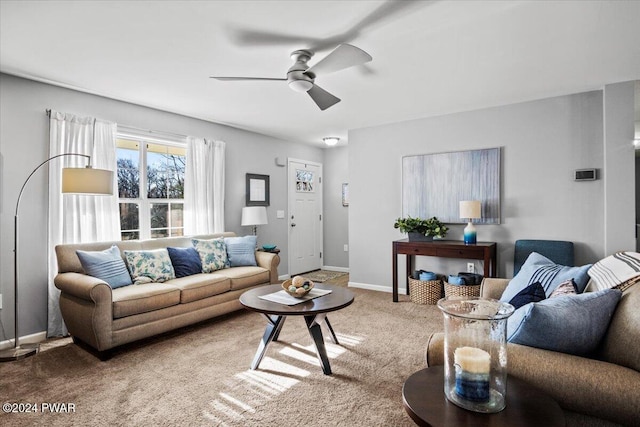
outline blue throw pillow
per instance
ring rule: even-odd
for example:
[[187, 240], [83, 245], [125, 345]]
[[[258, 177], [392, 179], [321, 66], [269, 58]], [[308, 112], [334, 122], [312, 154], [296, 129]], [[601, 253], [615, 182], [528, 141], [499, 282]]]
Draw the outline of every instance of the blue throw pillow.
[[509, 301], [509, 304], [513, 305], [515, 309], [517, 309], [529, 303], [543, 301], [546, 297], [544, 290], [539, 282], [536, 282], [521, 291]]
[[125, 264], [120, 254], [118, 247], [114, 245], [109, 249], [102, 251], [87, 251], [77, 250], [76, 253], [79, 259], [83, 269], [88, 275], [101, 279], [113, 289], [133, 284]]
[[587, 284], [589, 277], [587, 273], [592, 264], [576, 267], [570, 267], [557, 264], [540, 254], [534, 252], [531, 253], [518, 273], [509, 283], [502, 295], [500, 300], [504, 302], [508, 302], [517, 294], [528, 286], [536, 282], [540, 282], [545, 292], [547, 299], [557, 286], [569, 279], [573, 279], [577, 287], [578, 293], [583, 292]]
[[200, 273], [202, 272], [202, 264], [198, 252], [192, 247], [181, 248], [179, 247], [168, 247], [167, 250], [172, 264], [174, 268], [176, 278], [184, 277]]
[[224, 240], [226, 247], [228, 260], [229, 260], [230, 267], [245, 266], [257, 266], [255, 254], [257, 243], [257, 236], [245, 236], [243, 237], [233, 237], [225, 238]]
[[612, 316], [623, 292], [616, 289], [608, 289], [602, 291], [562, 296], [528, 304], [516, 310], [513, 315], [508, 318], [507, 325], [507, 340], [513, 343], [576, 355], [586, 355], [594, 352], [606, 332]]

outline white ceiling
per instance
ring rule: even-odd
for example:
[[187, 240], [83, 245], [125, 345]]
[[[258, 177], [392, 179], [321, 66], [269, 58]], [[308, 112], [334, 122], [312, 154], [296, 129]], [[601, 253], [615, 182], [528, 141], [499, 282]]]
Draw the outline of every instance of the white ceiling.
[[[0, 1], [0, 71], [295, 141], [320, 145], [322, 137], [335, 134], [345, 140], [348, 130], [407, 120], [602, 88], [603, 84], [640, 79], [640, 1], [406, 1], [392, 4], [382, 1]], [[327, 55], [339, 42], [349, 42], [368, 52], [374, 59], [369, 64], [318, 77], [316, 83], [343, 100], [323, 113], [306, 94], [291, 91], [284, 82], [222, 82], [208, 78], [212, 75], [284, 77], [291, 63], [289, 54], [297, 49], [320, 46], [310, 64]]]

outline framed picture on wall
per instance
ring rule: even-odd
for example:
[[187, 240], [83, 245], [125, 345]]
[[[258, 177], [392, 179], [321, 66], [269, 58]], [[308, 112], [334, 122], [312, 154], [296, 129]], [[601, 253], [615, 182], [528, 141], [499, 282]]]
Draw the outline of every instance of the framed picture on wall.
[[346, 207], [347, 206], [349, 206], [349, 184], [347, 183], [343, 183], [342, 186], [342, 205]]
[[247, 172], [246, 177], [246, 206], [269, 206], [270, 202], [269, 179], [268, 175], [251, 174]]

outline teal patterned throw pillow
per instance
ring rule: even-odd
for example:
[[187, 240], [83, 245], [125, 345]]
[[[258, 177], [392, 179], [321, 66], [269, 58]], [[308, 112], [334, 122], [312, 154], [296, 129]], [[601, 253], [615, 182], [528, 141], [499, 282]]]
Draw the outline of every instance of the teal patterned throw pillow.
[[174, 270], [167, 250], [167, 248], [154, 250], [144, 251], [124, 251], [125, 259], [130, 273], [135, 285], [154, 282], [163, 282], [175, 278]]
[[226, 247], [223, 237], [209, 240], [192, 239], [193, 245], [200, 257], [202, 265], [202, 273], [210, 273], [227, 267], [228, 263]]

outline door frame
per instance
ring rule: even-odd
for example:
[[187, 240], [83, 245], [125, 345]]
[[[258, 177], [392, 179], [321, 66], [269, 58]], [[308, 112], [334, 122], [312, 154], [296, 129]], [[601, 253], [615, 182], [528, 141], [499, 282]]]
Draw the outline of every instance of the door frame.
[[[318, 162], [288, 157], [287, 160], [287, 226], [288, 262], [288, 276], [291, 277], [291, 270], [293, 253], [291, 249], [292, 248], [291, 235], [291, 225], [292, 221], [291, 216], [293, 199], [292, 201], [291, 193], [293, 186], [290, 181], [291, 163], [294, 162], [307, 164], [319, 167], [320, 179], [323, 177], [323, 164]], [[321, 191], [317, 193], [319, 201], [320, 211], [322, 218], [319, 229], [319, 239], [320, 251], [322, 254], [320, 266], [324, 265], [324, 244], [323, 240], [324, 230], [324, 203], [323, 205], [324, 182], [320, 181]]]

